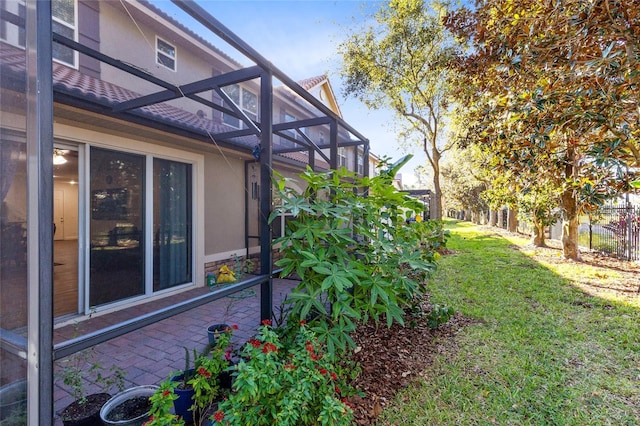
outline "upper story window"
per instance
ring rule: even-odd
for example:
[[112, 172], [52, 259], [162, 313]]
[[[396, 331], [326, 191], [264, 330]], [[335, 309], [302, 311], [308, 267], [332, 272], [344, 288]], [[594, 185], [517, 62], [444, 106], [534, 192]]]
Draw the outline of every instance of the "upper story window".
[[156, 39], [156, 62], [172, 71], [176, 71], [176, 47], [158, 37]]
[[338, 167], [347, 167], [347, 155], [346, 148], [344, 147], [338, 147]]
[[[292, 115], [288, 113], [284, 112], [284, 122], [286, 123], [295, 122], [296, 118]], [[293, 129], [289, 129], [284, 132], [288, 135], [293, 138], [296, 138], [297, 134], [295, 130]]]
[[358, 174], [363, 175], [364, 173], [364, 156], [362, 153], [358, 153], [357, 158], [357, 162]]
[[[77, 40], [77, 5], [76, 0], [52, 0], [52, 31], [73, 40]], [[53, 42], [53, 58], [57, 61], [75, 67], [77, 63], [77, 52], [70, 48]]]
[[[246, 89], [241, 87], [238, 84], [234, 84], [221, 88], [239, 108], [253, 121], [257, 121], [258, 117], [258, 96], [254, 93]], [[223, 114], [223, 122], [233, 127], [237, 128], [241, 128], [241, 120], [227, 114]]]
[[10, 20], [4, 18], [0, 19], [0, 39], [15, 46], [24, 47], [26, 38], [25, 34], [25, 29], [23, 25], [21, 26], [16, 23], [20, 20], [24, 21], [26, 14], [26, 7], [24, 1], [0, 0], [0, 11], [7, 13], [13, 18]]

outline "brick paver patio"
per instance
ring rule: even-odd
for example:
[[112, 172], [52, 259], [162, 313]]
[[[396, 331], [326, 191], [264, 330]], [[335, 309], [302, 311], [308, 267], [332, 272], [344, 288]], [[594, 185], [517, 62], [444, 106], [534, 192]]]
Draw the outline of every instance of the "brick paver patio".
[[[236, 295], [218, 300], [119, 337], [94, 347], [93, 361], [99, 362], [106, 369], [114, 365], [126, 369], [126, 387], [139, 385], [158, 384], [163, 381], [173, 372], [184, 369], [184, 348], [203, 350], [208, 342], [206, 328], [213, 323], [225, 323], [239, 325], [232, 342], [236, 347], [240, 346], [255, 333], [260, 321], [260, 288], [257, 286]], [[54, 331], [54, 342], [59, 343], [75, 336], [102, 328], [161, 308], [190, 298], [209, 291], [207, 287], [195, 289], [173, 296], [133, 307], [94, 317], [80, 323], [59, 328]], [[56, 376], [54, 391], [54, 413], [58, 412], [73, 401], [73, 397], [64, 387], [60, 378]], [[273, 304], [276, 315], [283, 298], [297, 282], [288, 280], [273, 279]], [[92, 383], [87, 383], [88, 394], [101, 390]], [[55, 425], [63, 425], [57, 414]], [[59, 369], [60, 360], [56, 366], [56, 373]]]

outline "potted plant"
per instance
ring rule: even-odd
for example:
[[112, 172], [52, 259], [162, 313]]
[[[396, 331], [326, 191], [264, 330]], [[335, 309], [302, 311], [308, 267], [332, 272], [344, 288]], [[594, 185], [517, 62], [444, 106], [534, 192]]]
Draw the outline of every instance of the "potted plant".
[[170, 378], [170, 381], [176, 385], [173, 388], [176, 398], [173, 402], [175, 414], [181, 416], [186, 423], [192, 423], [193, 419], [193, 413], [191, 409], [193, 404], [194, 389], [190, 382], [194, 376], [197, 366], [198, 357], [195, 348], [193, 351], [193, 357], [196, 367], [192, 368], [190, 364], [190, 351], [184, 346], [185, 354], [185, 366], [183, 370]]
[[138, 386], [127, 389], [115, 395], [104, 404], [100, 411], [100, 419], [104, 425], [119, 426], [140, 426], [150, 419], [150, 412], [152, 405], [150, 398], [160, 387], [153, 385], [147, 385], [145, 386]]
[[[115, 365], [107, 369], [97, 362], [93, 362], [93, 349], [79, 352], [60, 362], [60, 369], [58, 376], [69, 390], [75, 400], [58, 413], [65, 426], [95, 425], [99, 420], [99, 411], [111, 396], [110, 391], [115, 388], [122, 392], [124, 388], [124, 379], [126, 371]], [[86, 387], [89, 380], [100, 387], [100, 392], [88, 394]]]
[[[238, 326], [232, 326], [224, 329], [219, 335], [215, 343], [209, 346], [206, 352], [195, 357], [194, 362], [193, 374], [189, 374], [189, 379], [185, 381], [184, 376], [178, 381], [174, 380], [181, 375], [175, 375], [164, 382], [151, 398], [152, 407], [150, 412], [151, 420], [145, 423], [145, 426], [157, 426], [193, 424], [200, 426], [208, 417], [207, 413], [216, 405], [224, 391], [225, 374], [231, 363], [231, 354], [230, 343], [233, 331]], [[178, 412], [179, 386], [183, 386], [191, 389], [193, 394], [189, 408], [189, 415], [185, 415]], [[185, 370], [190, 370], [188, 360], [185, 366]], [[171, 412], [172, 405], [175, 410], [175, 414]]]

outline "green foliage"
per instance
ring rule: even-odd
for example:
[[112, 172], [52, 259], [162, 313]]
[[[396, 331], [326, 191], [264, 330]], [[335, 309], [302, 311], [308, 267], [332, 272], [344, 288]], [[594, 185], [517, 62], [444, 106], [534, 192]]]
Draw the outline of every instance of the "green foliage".
[[107, 393], [114, 388], [120, 391], [124, 390], [124, 379], [127, 372], [119, 366], [113, 365], [107, 368], [98, 362], [93, 361], [94, 352], [92, 348], [74, 354], [69, 357], [59, 361], [60, 370], [55, 375], [61, 379], [63, 384], [68, 387], [71, 394], [80, 404], [84, 404], [87, 400], [87, 392], [86, 387], [87, 381], [91, 381], [102, 389], [101, 391]]
[[275, 264], [283, 268], [283, 276], [295, 273], [302, 281], [288, 296], [291, 318], [309, 319], [310, 326], [327, 345], [328, 352], [333, 356], [354, 345], [348, 333], [354, 331], [356, 321], [383, 320], [390, 326], [394, 321], [403, 324], [404, 307], [415, 298], [420, 298], [425, 290], [425, 280], [436, 268], [436, 251], [444, 245], [447, 237], [438, 221], [406, 221], [421, 214], [422, 204], [392, 186], [392, 173], [383, 173], [372, 178], [360, 178], [343, 169], [335, 172], [316, 173], [309, 170], [300, 176], [307, 186], [301, 194], [286, 186], [287, 179], [279, 179], [276, 190], [283, 204], [274, 209], [271, 220], [284, 213], [294, 216], [288, 223], [285, 236], [276, 241], [285, 256]]
[[180, 384], [170, 378], [183, 373], [182, 386], [194, 388], [194, 405], [190, 408], [193, 412], [195, 425], [200, 425], [203, 420], [203, 415], [221, 396], [220, 375], [230, 366], [231, 354], [230, 345], [233, 329], [238, 329], [236, 325], [222, 332], [217, 336], [215, 344], [202, 354], [198, 354], [194, 349], [194, 368], [190, 369], [190, 357], [189, 352], [185, 347], [185, 370], [180, 373], [173, 373], [160, 387], [151, 398], [152, 406], [150, 413], [152, 418], [143, 425], [146, 426], [160, 426], [175, 425], [184, 426], [184, 420], [171, 413], [173, 402], [177, 398], [174, 389]]
[[450, 65], [460, 47], [457, 42], [444, 28], [441, 20], [442, 6], [437, 2], [426, 2], [422, 0], [394, 0], [380, 3], [380, 10], [370, 19], [366, 19], [367, 27], [353, 29], [353, 33], [338, 47], [343, 60], [342, 75], [345, 81], [345, 94], [356, 96], [370, 108], [388, 108], [396, 112], [399, 123], [403, 128], [399, 139], [423, 149], [428, 159], [428, 165], [433, 172], [433, 186], [434, 194], [432, 218], [441, 219], [440, 157], [452, 146], [450, 142], [443, 143], [451, 99], [450, 93], [456, 81], [456, 70]]
[[235, 378], [232, 392], [226, 400], [222, 401], [213, 417], [221, 424], [258, 426], [263, 425], [303, 426], [308, 425], [352, 425], [353, 414], [345, 399], [355, 392], [338, 373], [336, 365], [324, 352], [324, 348], [315, 335], [303, 322], [287, 339], [282, 339], [271, 326], [269, 321], [264, 321], [256, 338], [250, 340], [242, 349], [240, 362], [233, 367]]
[[460, 221], [447, 245], [458, 254], [444, 257], [430, 287], [430, 300], [435, 303], [453, 306], [466, 318], [473, 319], [450, 337], [438, 342], [441, 349], [421, 379], [397, 396], [378, 423], [385, 425], [470, 425], [485, 424], [534, 426], [539, 425], [636, 425], [640, 416], [639, 358], [640, 352], [640, 300], [630, 295], [608, 294], [601, 287], [619, 287], [621, 280], [628, 280], [628, 272], [618, 270], [616, 265], [610, 266], [571, 262], [558, 262], [556, 250], [532, 248], [527, 239], [511, 236], [505, 238]]
[[427, 323], [428, 327], [434, 329], [447, 322], [455, 313], [454, 309], [450, 307], [442, 306], [434, 304], [430, 312], [426, 316]]

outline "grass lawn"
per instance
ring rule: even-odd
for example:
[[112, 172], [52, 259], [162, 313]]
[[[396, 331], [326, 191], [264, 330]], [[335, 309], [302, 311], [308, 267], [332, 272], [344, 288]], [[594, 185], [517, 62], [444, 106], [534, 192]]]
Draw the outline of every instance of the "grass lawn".
[[[450, 339], [444, 339], [432, 367], [425, 371], [422, 379], [398, 395], [391, 408], [383, 413], [379, 423], [393, 425], [479, 425], [488, 424], [513, 425], [640, 425], [640, 305], [637, 301], [598, 297], [584, 293], [573, 282], [599, 277], [587, 264], [562, 261], [560, 266], [538, 263], [534, 258], [536, 250], [526, 246], [529, 241], [516, 237], [504, 237], [467, 223], [452, 223], [448, 225], [453, 235], [447, 246], [456, 253], [441, 257], [439, 271], [431, 286], [431, 302], [449, 306], [475, 321]], [[615, 270], [609, 274], [599, 273], [604, 281], [615, 278]]]

